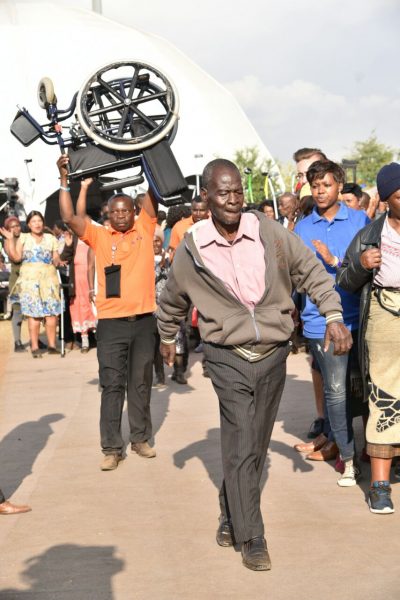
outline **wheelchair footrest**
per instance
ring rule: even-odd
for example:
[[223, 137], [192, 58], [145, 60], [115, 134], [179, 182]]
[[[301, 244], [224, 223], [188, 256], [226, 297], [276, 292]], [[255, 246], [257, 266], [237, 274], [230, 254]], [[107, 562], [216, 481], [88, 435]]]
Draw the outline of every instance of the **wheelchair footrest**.
[[139, 175], [135, 176], [125, 178], [117, 179], [109, 181], [102, 183], [100, 179], [100, 190], [105, 191], [118, 189], [130, 186], [134, 186], [143, 183], [144, 179], [143, 175]]

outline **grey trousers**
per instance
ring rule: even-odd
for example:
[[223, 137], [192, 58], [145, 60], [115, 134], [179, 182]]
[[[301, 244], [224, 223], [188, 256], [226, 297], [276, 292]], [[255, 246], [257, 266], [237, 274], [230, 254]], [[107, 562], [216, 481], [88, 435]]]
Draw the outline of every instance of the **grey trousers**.
[[257, 362], [251, 363], [236, 355], [231, 349], [204, 342], [204, 352], [207, 368], [219, 400], [221, 429], [221, 445], [224, 479], [219, 496], [221, 513], [231, 519], [236, 543], [241, 543], [255, 537], [264, 535], [264, 527], [260, 507], [260, 480], [270, 440], [286, 377], [286, 360], [289, 350], [288, 344], [278, 347], [273, 354]]

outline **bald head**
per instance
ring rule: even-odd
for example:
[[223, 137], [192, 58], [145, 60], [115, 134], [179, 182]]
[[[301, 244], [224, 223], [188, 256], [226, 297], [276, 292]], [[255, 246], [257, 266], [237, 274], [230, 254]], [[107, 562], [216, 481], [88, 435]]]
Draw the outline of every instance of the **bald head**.
[[221, 170], [226, 171], [224, 170], [235, 172], [240, 176], [240, 173], [236, 165], [232, 162], [226, 159], [215, 159], [207, 164], [203, 170], [202, 179], [202, 187], [206, 190], [208, 190], [211, 181], [214, 177], [215, 173]]

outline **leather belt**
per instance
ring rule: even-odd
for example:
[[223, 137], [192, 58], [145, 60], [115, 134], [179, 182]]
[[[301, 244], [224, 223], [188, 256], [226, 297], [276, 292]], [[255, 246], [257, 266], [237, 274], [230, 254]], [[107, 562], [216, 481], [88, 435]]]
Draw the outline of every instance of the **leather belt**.
[[133, 322], [149, 316], [151, 316], [155, 313], [149, 312], [148, 313], [144, 313], [136, 315], [132, 315], [124, 317], [120, 317], [114, 319], [124, 321]]

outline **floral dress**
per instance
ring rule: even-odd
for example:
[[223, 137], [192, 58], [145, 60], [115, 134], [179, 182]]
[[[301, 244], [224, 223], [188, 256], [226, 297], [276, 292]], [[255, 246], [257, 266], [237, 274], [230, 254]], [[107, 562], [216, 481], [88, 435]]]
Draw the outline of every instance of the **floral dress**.
[[19, 302], [21, 306], [21, 311], [23, 315], [36, 318], [40, 318], [48, 316], [56, 316], [62, 312], [57, 272], [52, 262], [53, 252], [58, 250], [57, 240], [53, 235], [45, 233], [40, 243], [36, 243], [35, 238], [29, 233], [20, 235], [23, 251], [21, 267], [19, 276], [11, 292], [11, 302]]

